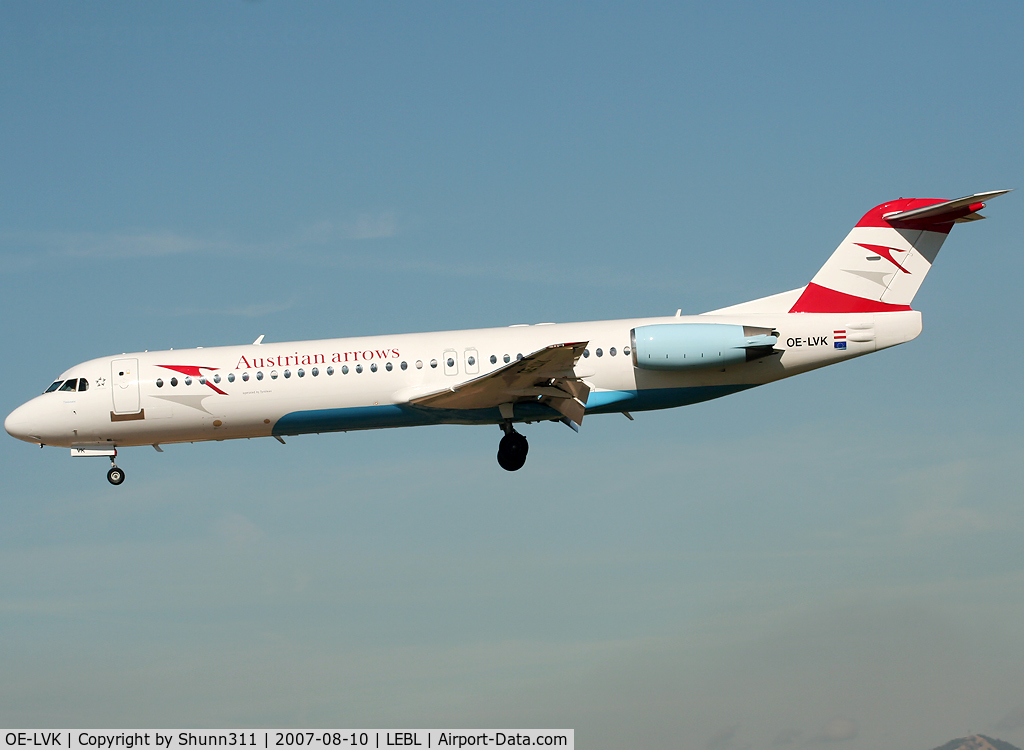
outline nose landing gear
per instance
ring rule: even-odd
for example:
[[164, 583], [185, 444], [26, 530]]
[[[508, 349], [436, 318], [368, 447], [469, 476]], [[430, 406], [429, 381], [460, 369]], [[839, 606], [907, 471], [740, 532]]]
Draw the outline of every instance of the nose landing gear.
[[107, 474], [108, 481], [113, 485], [120, 485], [125, 480], [125, 472], [120, 468], [116, 466], [114, 456], [111, 456], [111, 467]]
[[497, 461], [502, 468], [508, 471], [517, 471], [525, 464], [529, 448], [527, 438], [514, 430], [511, 422], [505, 422], [501, 427], [505, 434], [499, 442]]

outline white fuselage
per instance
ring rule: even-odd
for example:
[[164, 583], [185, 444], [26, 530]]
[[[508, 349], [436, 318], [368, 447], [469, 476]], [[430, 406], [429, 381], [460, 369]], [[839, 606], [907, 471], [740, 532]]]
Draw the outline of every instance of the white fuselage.
[[[59, 382], [79, 381], [74, 390], [55, 390], [36, 397], [13, 412], [4, 423], [8, 432], [22, 440], [52, 446], [114, 447], [447, 423], [499, 424], [508, 419], [497, 409], [423, 409], [409, 403], [413, 398], [493, 372], [519, 357], [560, 342], [587, 342], [587, 354], [579, 359], [574, 373], [590, 387], [585, 413], [628, 412], [679, 406], [715, 398], [911, 340], [921, 331], [921, 317], [917, 311], [873, 313], [755, 313], [633, 319], [260, 344], [124, 354], [87, 361], [63, 372]], [[777, 330], [776, 355], [728, 366], [673, 372], [637, 368], [631, 349], [630, 331], [641, 325], [722, 322]], [[532, 422], [560, 417], [541, 403], [516, 402], [512, 422]], [[842, 331], [846, 348], [836, 347]]]

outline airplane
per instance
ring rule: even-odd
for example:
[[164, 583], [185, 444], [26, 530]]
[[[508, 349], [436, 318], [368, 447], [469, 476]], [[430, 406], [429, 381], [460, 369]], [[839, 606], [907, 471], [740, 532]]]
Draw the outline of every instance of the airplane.
[[94, 359], [67, 369], [43, 393], [14, 410], [4, 421], [8, 434], [35, 445], [69, 447], [72, 456], [110, 458], [109, 483], [120, 486], [126, 474], [115, 462], [119, 447], [150, 445], [160, 452], [163, 444], [265, 437], [278, 439], [301, 434], [440, 424], [498, 425], [502, 431], [496, 459], [503, 469], [514, 472], [525, 465], [529, 445], [515, 425], [559, 421], [578, 432], [586, 414], [621, 413], [631, 420], [634, 412], [677, 407], [711, 400], [916, 339], [922, 329], [922, 315], [910, 305], [954, 223], [977, 221], [986, 201], [1010, 191], [1003, 189], [954, 199], [900, 199], [878, 205], [865, 214], [806, 286], [702, 314], [558, 324], [544, 323], [485, 329], [270, 343], [261, 336], [250, 345], [131, 353]]

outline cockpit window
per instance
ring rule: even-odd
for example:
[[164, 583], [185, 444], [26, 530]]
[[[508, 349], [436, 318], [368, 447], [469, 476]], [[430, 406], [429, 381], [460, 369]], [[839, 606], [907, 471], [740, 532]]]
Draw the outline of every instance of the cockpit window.
[[88, 391], [89, 386], [88, 380], [84, 378], [80, 378], [78, 385], [78, 392]]
[[77, 379], [70, 379], [63, 384], [59, 390], [63, 392], [66, 391], [75, 392], [77, 384]]
[[54, 391], [58, 389], [61, 385], [63, 381], [58, 380], [51, 384], [43, 393], [49, 393]]

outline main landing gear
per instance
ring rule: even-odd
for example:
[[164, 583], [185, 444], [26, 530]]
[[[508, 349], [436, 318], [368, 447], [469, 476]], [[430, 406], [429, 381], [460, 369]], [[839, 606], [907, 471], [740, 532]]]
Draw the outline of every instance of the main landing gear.
[[125, 480], [125, 472], [115, 464], [114, 456], [111, 456], [111, 467], [107, 474], [108, 481], [113, 485], [120, 485]]
[[525, 465], [529, 447], [526, 437], [515, 431], [510, 421], [501, 425], [504, 435], [499, 443], [497, 458], [499, 465], [507, 471], [517, 471]]

